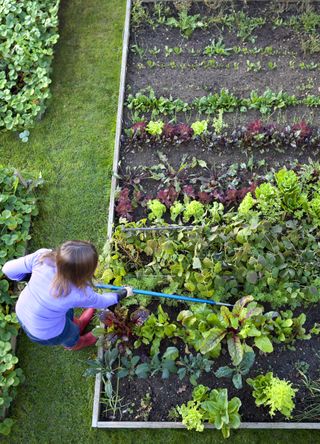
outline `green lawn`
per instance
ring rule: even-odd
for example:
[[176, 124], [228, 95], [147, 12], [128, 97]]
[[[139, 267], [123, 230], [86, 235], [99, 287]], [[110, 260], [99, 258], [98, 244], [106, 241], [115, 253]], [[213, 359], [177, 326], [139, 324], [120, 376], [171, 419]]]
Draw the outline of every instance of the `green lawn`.
[[[31, 131], [30, 141], [26, 144], [20, 143], [15, 135], [9, 134], [0, 137], [0, 148], [1, 162], [35, 173], [41, 171], [47, 183], [40, 193], [40, 215], [33, 224], [31, 249], [54, 246], [67, 239], [77, 238], [91, 240], [101, 248], [105, 240], [106, 230], [108, 189], [110, 179], [120, 65], [122, 28], [124, 20], [125, 0], [64, 0], [62, 4], [60, 14], [60, 40], [57, 47], [54, 65], [52, 90], [53, 96], [43, 120]], [[82, 378], [86, 360], [94, 351], [69, 352], [59, 348], [48, 348], [34, 345], [23, 336], [19, 339], [18, 354], [26, 376], [26, 383], [19, 388], [19, 393], [12, 411], [12, 417], [17, 421], [10, 437], [0, 441], [7, 444], [15, 444], [120, 443], [204, 443], [224, 443], [219, 433], [210, 431], [199, 434], [182, 431], [111, 431], [90, 429], [93, 392], [93, 382]], [[229, 443], [246, 444], [284, 444], [289, 440], [293, 443], [315, 444], [320, 442], [320, 432], [302, 432], [240, 431], [232, 434]]]

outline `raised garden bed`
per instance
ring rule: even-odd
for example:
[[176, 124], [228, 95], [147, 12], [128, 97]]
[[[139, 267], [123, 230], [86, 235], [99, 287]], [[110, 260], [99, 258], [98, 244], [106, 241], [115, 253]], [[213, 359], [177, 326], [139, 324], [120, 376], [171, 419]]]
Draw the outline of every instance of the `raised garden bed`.
[[[320, 428], [316, 415], [306, 420], [296, 414], [308, 410], [310, 403], [310, 381], [317, 381], [318, 361], [316, 354], [319, 344], [317, 319], [318, 283], [306, 269], [317, 264], [319, 227], [318, 197], [319, 167], [316, 163], [320, 148], [318, 83], [320, 75], [318, 63], [320, 18], [319, 4], [315, 3], [313, 11], [298, 11], [295, 4], [276, 8], [269, 2], [238, 2], [234, 8], [211, 9], [202, 2], [193, 3], [188, 12], [178, 11], [171, 3], [134, 5], [128, 0], [127, 9], [114, 162], [114, 175], [111, 192], [106, 259], [101, 275], [104, 282], [208, 298], [234, 304], [240, 298], [251, 293], [268, 314], [267, 329], [275, 329], [273, 322], [289, 327], [282, 337], [278, 330], [263, 344], [251, 338], [245, 347], [242, 337], [243, 352], [255, 350], [255, 362], [248, 376], [243, 376], [243, 388], [235, 388], [231, 379], [216, 377], [217, 368], [232, 365], [225, 344], [219, 358], [211, 356], [206, 345], [206, 333], [217, 324], [207, 325], [200, 342], [190, 342], [183, 329], [191, 328], [180, 312], [189, 309], [187, 305], [162, 305], [176, 332], [164, 335], [160, 347], [160, 361], [168, 347], [174, 347], [173, 370], [164, 375], [151, 358], [155, 355], [154, 340], [143, 336], [143, 327], [129, 326], [125, 345], [139, 360], [133, 366], [119, 359], [132, 356], [123, 349], [123, 329], [131, 322], [124, 316], [102, 318], [107, 326], [99, 353], [102, 369], [106, 370], [110, 347], [117, 344], [120, 351], [114, 358], [114, 366], [120, 366], [120, 380], [114, 368], [111, 382], [123, 406], [104, 413], [110, 404], [100, 398], [103, 385], [100, 373], [96, 378], [93, 426], [105, 428], [183, 428], [176, 411], [176, 421], [168, 420], [175, 415], [171, 408], [191, 401], [193, 386], [202, 384], [212, 389], [227, 388], [229, 398], [238, 397], [242, 403], [240, 428]], [[268, 409], [256, 406], [251, 387], [244, 380], [271, 372], [282, 380], [289, 380], [298, 391], [294, 396], [293, 422], [286, 421], [278, 411], [271, 421]], [[190, 352], [213, 360], [210, 369], [191, 384], [187, 376], [178, 379]], [[143, 231], [149, 225], [167, 227], [168, 223], [180, 225], [180, 230]], [[262, 228], [271, 235], [270, 248], [256, 240]], [[137, 378], [148, 365], [156, 369], [151, 377]], [[136, 300], [126, 302], [130, 314], [137, 310]], [[267, 264], [270, 253], [282, 258], [280, 262]], [[159, 307], [154, 300], [147, 309], [156, 314]], [[234, 365], [239, 365], [239, 357], [234, 357], [231, 345], [229, 351]], [[195, 228], [190, 232], [182, 228], [186, 224]], [[170, 255], [177, 261], [176, 267], [170, 262]], [[139, 305], [147, 304], [147, 299], [139, 299]], [[234, 251], [241, 252], [242, 257], [235, 258]], [[139, 316], [138, 322], [151, 322]], [[307, 233], [312, 233], [313, 237], [306, 241]], [[279, 245], [279, 252], [273, 251], [274, 245]], [[113, 223], [120, 225], [113, 231]], [[186, 242], [182, 248], [177, 244]]]

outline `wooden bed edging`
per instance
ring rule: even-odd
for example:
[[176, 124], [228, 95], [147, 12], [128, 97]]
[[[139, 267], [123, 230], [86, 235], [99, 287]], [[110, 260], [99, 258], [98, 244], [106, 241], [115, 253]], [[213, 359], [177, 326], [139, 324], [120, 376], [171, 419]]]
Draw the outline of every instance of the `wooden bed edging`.
[[[98, 421], [93, 427], [99, 428], [112, 429], [187, 429], [181, 422], [141, 422], [113, 421]], [[304, 423], [282, 422], [273, 422], [275, 423], [267, 422], [244, 422], [240, 425], [239, 429], [275, 429], [294, 430], [301, 429], [320, 430], [320, 423]], [[209, 424], [205, 424], [205, 429], [216, 429], [213, 425]]]
[[[130, 17], [132, 0], [127, 0], [126, 5], [126, 11], [123, 35], [122, 56], [118, 103], [116, 128], [112, 176], [110, 192], [109, 211], [107, 230], [107, 239], [110, 240], [112, 236], [114, 217], [114, 212], [115, 194], [117, 183], [117, 177], [122, 126], [126, 74], [127, 64], [128, 48], [130, 33]], [[185, 426], [180, 422], [156, 422], [152, 421], [148, 422], [136, 421], [99, 421], [100, 413], [100, 397], [102, 386], [102, 381], [101, 374], [98, 374], [95, 379], [93, 408], [92, 425], [93, 428], [112, 429], [185, 429]], [[286, 422], [243, 422], [238, 429], [272, 429], [295, 430], [301, 429], [320, 430], [320, 423]], [[103, 350], [101, 346], [98, 349], [98, 358], [103, 359]], [[213, 425], [209, 424], [205, 424], [205, 429], [216, 429]], [[154, 3], [158, 0], [143, 0], [143, 3]], [[283, 0], [293, 3], [298, 0]], [[204, 0], [193, 0], [200, 2]], [[261, 0], [262, 3], [268, 0]], [[167, 2], [173, 0], [163, 0]]]

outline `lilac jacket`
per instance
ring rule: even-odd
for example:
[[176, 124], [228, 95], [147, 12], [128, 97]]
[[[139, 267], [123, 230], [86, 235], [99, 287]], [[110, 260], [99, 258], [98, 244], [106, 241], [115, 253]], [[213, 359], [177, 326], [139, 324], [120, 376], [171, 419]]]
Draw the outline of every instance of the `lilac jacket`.
[[16, 306], [16, 313], [20, 321], [32, 335], [39, 339], [50, 339], [55, 337], [62, 333], [66, 320], [66, 312], [70, 309], [79, 307], [84, 308], [93, 308], [104, 309], [118, 302], [118, 295], [114, 293], [101, 294], [94, 292], [90, 286], [83, 289], [72, 286], [71, 291], [67, 296], [58, 298], [53, 296], [51, 292], [51, 284], [57, 268], [48, 260], [40, 261], [41, 255], [51, 250], [41, 249], [33, 253], [20, 258], [9, 261], [3, 266], [2, 271], [9, 279], [17, 281], [23, 279], [25, 274], [32, 273], [30, 280], [19, 296]]

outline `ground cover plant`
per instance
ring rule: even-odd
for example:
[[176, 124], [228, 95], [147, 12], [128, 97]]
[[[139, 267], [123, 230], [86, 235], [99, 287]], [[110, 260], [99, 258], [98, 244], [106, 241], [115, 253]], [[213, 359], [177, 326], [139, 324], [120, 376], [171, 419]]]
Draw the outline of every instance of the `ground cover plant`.
[[[41, 179], [37, 181], [23, 179], [20, 174], [13, 169], [2, 166], [0, 168], [0, 185], [1, 207], [0, 223], [1, 225], [1, 265], [9, 260], [20, 256], [24, 254], [27, 242], [30, 238], [29, 230], [31, 223], [31, 217], [37, 215], [36, 200], [34, 194], [34, 189], [41, 181]], [[5, 416], [16, 394], [16, 388], [23, 379], [23, 375], [21, 369], [17, 368], [18, 359], [14, 354], [12, 347], [12, 339], [18, 335], [18, 322], [14, 313], [12, 313], [12, 307], [15, 301], [12, 286], [1, 272], [0, 289], [0, 335], [1, 339], [0, 346], [0, 433], [5, 435], [9, 434], [13, 423], [13, 420]]]
[[319, 301], [319, 167], [317, 160], [319, 145], [319, 110], [317, 44], [319, 32], [319, 9], [316, 3], [303, 10], [296, 5], [253, 2], [214, 5], [190, 2], [145, 4], [133, 2], [130, 48], [115, 209], [116, 217], [113, 236], [107, 246], [98, 275], [102, 282], [204, 298], [229, 303], [234, 307], [187, 306], [174, 302], [160, 304], [147, 297], [135, 296], [124, 301], [115, 318], [107, 313], [100, 318], [106, 326], [95, 330], [106, 353], [116, 349], [117, 358], [112, 368], [101, 360], [89, 365], [111, 375], [103, 392], [100, 420], [182, 421], [189, 429], [202, 431], [204, 421], [213, 424], [228, 438], [231, 428], [238, 428], [241, 420], [261, 422], [295, 420], [296, 412], [306, 409], [307, 389], [298, 370], [299, 359], [308, 361], [308, 373], [314, 375], [317, 367], [316, 360], [306, 358], [319, 346], [317, 308]]
[[[44, 0], [33, 1], [25, 0], [18, 2], [11, 0], [5, 0], [0, 6], [0, 31], [1, 35], [0, 48], [1, 55], [0, 66], [0, 130], [26, 130], [34, 124], [35, 119], [45, 112], [47, 100], [50, 96], [49, 86], [51, 82], [50, 77], [54, 46], [58, 39], [57, 33], [59, 0], [42, 1]], [[28, 133], [23, 133], [22, 139], [26, 142]]]

